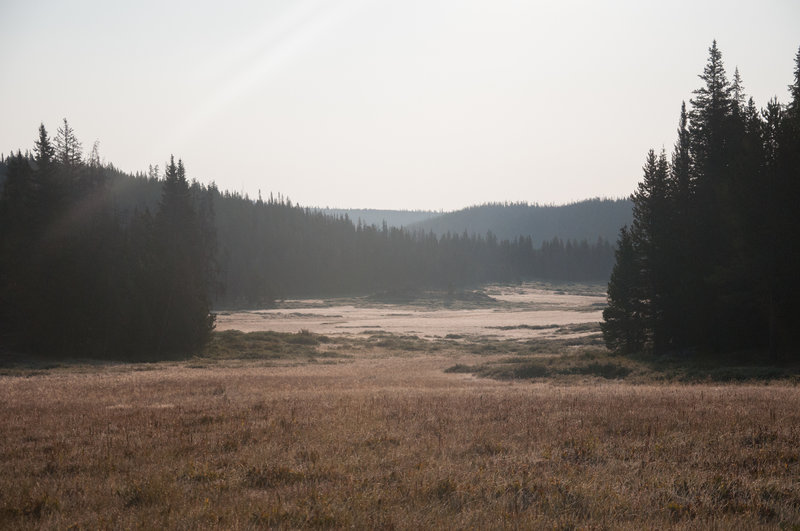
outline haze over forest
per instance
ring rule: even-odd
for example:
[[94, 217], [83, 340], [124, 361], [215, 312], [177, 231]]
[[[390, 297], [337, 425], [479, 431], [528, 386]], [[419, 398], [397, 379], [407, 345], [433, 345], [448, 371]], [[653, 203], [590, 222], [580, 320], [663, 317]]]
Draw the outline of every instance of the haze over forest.
[[[132, 18], [152, 16], [151, 8], [110, 8], [101, 2], [68, 9], [59, 4], [4, 3], [1, 58], [16, 75], [0, 87], [0, 97], [10, 102], [0, 137], [13, 150], [0, 161], [4, 312], [11, 339], [26, 348], [81, 347], [98, 353], [111, 349], [120, 322], [132, 323], [126, 349], [185, 350], [203, 344], [213, 326], [212, 306], [271, 304], [286, 297], [463, 286], [528, 278], [606, 281], [617, 263], [612, 283], [637, 289], [610, 297], [620, 323], [650, 315], [633, 328], [647, 331], [643, 337], [627, 339], [642, 349], [699, 342], [696, 332], [684, 336], [666, 316], [687, 305], [718, 316], [731, 289], [758, 320], [746, 342], [761, 346], [766, 320], [774, 348], [780, 320], [769, 316], [781, 307], [773, 282], [783, 274], [768, 267], [770, 303], [740, 287], [759, 261], [742, 259], [749, 254], [784, 264], [791, 251], [759, 248], [763, 234], [793, 227], [781, 214], [789, 203], [758, 195], [757, 181], [767, 179], [787, 202], [795, 196], [785, 180], [792, 172], [794, 89], [780, 75], [790, 71], [797, 5], [777, 1], [756, 11], [726, 2], [693, 5], [688, 18], [681, 5], [656, 6], [625, 2], [601, 7], [588, 1], [574, 6], [475, 2], [455, 8], [444, 0], [391, 7], [352, 1], [302, 0], [220, 12], [211, 4], [193, 4], [191, 22], [174, 6], [164, 6], [137, 56], [118, 46], [96, 46], [96, 42], [129, 42]], [[340, 210], [329, 216], [317, 208], [366, 202], [368, 207], [385, 208], [387, 200], [440, 213], [421, 220], [422, 209], [374, 223]], [[63, 54], [92, 56], [105, 79], [128, 78], [109, 92], [95, 75], [69, 76]], [[695, 296], [661, 306], [671, 277], [693, 273]], [[680, 255], [674, 241], [694, 242], [697, 259], [664, 271], [651, 265]], [[726, 72], [715, 40], [704, 68], [698, 60], [710, 33], [725, 41], [735, 66]], [[743, 39], [740, 26], [763, 18], [769, 21], [769, 39]], [[20, 48], [48, 59], [49, 68], [36, 70], [9, 50]], [[61, 306], [93, 292], [106, 303], [67, 310]], [[179, 155], [143, 171], [125, 171], [132, 160], [165, 160], [167, 152]], [[646, 182], [665, 189], [634, 188], [644, 159]], [[52, 75], [65, 90], [37, 92]], [[128, 315], [117, 323], [85, 327], [85, 320], [101, 323], [115, 315]], [[88, 140], [78, 139], [76, 123], [90, 123]], [[681, 145], [666, 155], [677, 123]], [[182, 318], [170, 318], [174, 305], [192, 309]], [[40, 283], [38, 278], [58, 272], [59, 281]], [[140, 65], [150, 76], [130, 76]], [[693, 233], [680, 223], [699, 223]], [[769, 210], [765, 219], [747, 213]]]
[[[784, 105], [773, 99], [761, 111], [746, 93], [738, 68], [729, 80], [715, 41], [701, 79], [706, 83], [681, 110], [677, 140], [671, 158], [649, 151], [639, 189], [633, 194], [633, 221], [628, 229], [631, 203], [625, 200], [591, 200], [560, 207], [537, 207], [520, 203], [483, 205], [421, 221], [404, 228], [371, 225], [297, 206], [281, 196], [255, 199], [188, 180], [184, 163], [171, 157], [163, 174], [157, 166], [133, 176], [101, 161], [97, 142], [85, 157], [82, 144], [66, 118], [53, 138], [42, 123], [32, 149], [0, 157], [0, 207], [4, 326], [6, 340], [24, 350], [71, 353], [76, 349], [102, 356], [115, 352], [190, 352], [206, 342], [213, 327], [212, 305], [266, 305], [288, 296], [312, 296], [456, 286], [531, 278], [558, 280], [605, 280], [612, 269], [606, 329], [608, 345], [625, 350], [676, 348], [705, 344], [716, 349], [768, 344], [775, 355], [792, 314], [777, 286], [787, 284], [796, 252], [777, 241], [762, 248], [765, 234], [793, 235], [798, 224], [793, 215], [797, 190], [792, 177], [797, 170], [795, 122], [800, 94], [800, 53], [796, 58], [791, 103]], [[716, 320], [693, 332], [682, 317], [690, 306], [703, 314], [692, 320], [693, 327], [712, 314]], [[748, 308], [752, 326], [737, 326], [737, 336], [727, 333], [742, 308]], [[605, 236], [621, 227], [618, 249]], [[679, 278], [694, 274], [692, 291], [679, 296], [688, 284]], [[753, 274], [765, 278], [763, 285], [748, 280]], [[735, 311], [728, 301], [738, 295]]]
[[387, 2], [356, 0], [193, 1], [120, 3], [10, 0], [0, 3], [0, 101], [4, 102], [0, 132], [0, 405], [0, 527], [19, 529], [147, 528], [168, 529], [594, 529], [800, 529], [800, 304], [800, 2], [790, 1], [561, 2], [418, 0]]
[[536, 247], [553, 238], [579, 241], [585, 239], [592, 241], [600, 238], [614, 242], [620, 228], [631, 221], [631, 204], [629, 200], [593, 199], [563, 205], [542, 205], [522, 203], [500, 203], [476, 205], [450, 212], [420, 211], [393, 211], [369, 209], [319, 209], [324, 213], [337, 216], [347, 216], [355, 223], [380, 226], [385, 222], [391, 227], [402, 227], [414, 231], [432, 232], [439, 236], [449, 233], [455, 234], [484, 235], [490, 232], [499, 238], [510, 240], [520, 236], [531, 236]]
[[130, 174], [164, 162], [171, 152], [184, 159], [198, 182], [255, 198], [279, 193], [307, 207], [439, 210], [451, 211], [485, 203], [565, 204], [595, 197], [625, 198], [635, 188], [647, 149], [671, 146], [681, 100], [691, 94], [704, 63], [702, 52], [715, 37], [729, 58], [729, 71], [738, 65], [756, 102], [763, 106], [773, 96], [788, 102], [784, 72], [791, 72], [800, 3], [786, 0], [742, 1], [602, 2], [547, 2], [416, 0], [397, 3], [333, 0], [229, 1], [224, 8], [211, 1], [120, 4], [93, 0], [74, 2], [6, 0], [0, 6], [0, 60], [7, 74], [0, 86], [0, 101], [8, 102], [0, 130], [0, 151], [29, 146], [31, 127], [43, 123], [53, 134], [66, 116], [88, 148], [99, 139], [101, 157]]

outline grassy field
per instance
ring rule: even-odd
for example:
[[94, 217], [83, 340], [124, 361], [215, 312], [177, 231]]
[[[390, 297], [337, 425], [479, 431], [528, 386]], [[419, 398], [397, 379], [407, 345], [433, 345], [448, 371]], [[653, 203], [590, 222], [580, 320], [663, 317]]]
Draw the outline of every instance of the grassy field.
[[599, 347], [595, 330], [565, 330], [563, 339], [519, 341], [453, 338], [434, 341], [383, 333], [330, 337], [308, 334], [218, 332], [204, 356], [182, 361], [141, 364], [4, 360], [0, 375], [0, 528], [387, 528], [793, 528], [800, 526], [800, 393], [792, 370], [735, 366], [714, 369], [694, 379], [684, 377], [703, 367], [619, 359]]

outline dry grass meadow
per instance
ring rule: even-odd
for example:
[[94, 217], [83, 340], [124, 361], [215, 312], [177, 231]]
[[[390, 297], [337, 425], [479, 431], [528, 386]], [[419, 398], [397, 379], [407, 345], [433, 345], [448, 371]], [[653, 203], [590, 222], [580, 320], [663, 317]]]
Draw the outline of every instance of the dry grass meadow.
[[[598, 347], [595, 329], [561, 327], [562, 336], [527, 339], [456, 338], [432, 340], [386, 333], [340, 335], [220, 332], [205, 355], [189, 360], [154, 363], [55, 363], [6, 360], [0, 371], [0, 528], [214, 528], [237, 529], [280, 528], [629, 528], [796, 528], [800, 525], [800, 395], [795, 378], [743, 378], [707, 371], [701, 381], [684, 382], [679, 368], [661, 373], [641, 361], [616, 359]], [[540, 367], [527, 374], [518, 367]]]

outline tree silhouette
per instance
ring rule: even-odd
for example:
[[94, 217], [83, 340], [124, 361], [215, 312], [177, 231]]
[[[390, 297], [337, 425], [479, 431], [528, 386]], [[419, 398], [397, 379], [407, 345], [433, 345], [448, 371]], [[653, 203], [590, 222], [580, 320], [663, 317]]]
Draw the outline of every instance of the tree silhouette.
[[633, 241], [627, 227], [622, 227], [615, 254], [616, 260], [608, 286], [608, 306], [603, 312], [602, 332], [606, 345], [611, 349], [625, 354], [643, 350], [647, 343], [648, 326], [645, 307], [645, 295], [642, 291], [641, 268], [638, 262], [639, 257], [634, 249]]
[[74, 131], [70, 126], [66, 118], [64, 118], [62, 126], [58, 128], [57, 134], [55, 140], [56, 159], [62, 164], [67, 167], [78, 167], [82, 161], [82, 146], [75, 135]]
[[[609, 289], [609, 307], [603, 327], [608, 347], [626, 351], [637, 342], [622, 341], [632, 321], [642, 327], [637, 349], [661, 353], [693, 347], [721, 353], [745, 349], [765, 349], [776, 357], [789, 346], [793, 323], [800, 317], [795, 302], [800, 290], [794, 276], [800, 265], [800, 254], [794, 242], [800, 241], [800, 216], [796, 205], [800, 202], [800, 136], [796, 109], [799, 90], [789, 89], [794, 99], [785, 107], [772, 99], [761, 113], [747, 96], [737, 68], [732, 84], [726, 79], [720, 51], [714, 41], [702, 76], [704, 84], [694, 92], [691, 111], [681, 108], [678, 136], [669, 166], [663, 153], [657, 159], [652, 149], [648, 155], [643, 178], [633, 196], [634, 222], [629, 232], [623, 232]], [[800, 84], [800, 53], [795, 71], [795, 85]]]
[[34, 153], [37, 155], [35, 159], [38, 165], [42, 168], [49, 166], [52, 162], [56, 153], [55, 149], [50, 140], [44, 124], [40, 124], [39, 129], [39, 135], [34, 145]]
[[158, 323], [159, 329], [156, 353], [190, 353], [204, 344], [214, 324], [214, 318], [210, 311], [209, 293], [211, 281], [207, 263], [213, 252], [205, 247], [210, 244], [205, 237], [190, 190], [182, 161], [175, 162], [172, 156], [166, 168], [161, 202], [155, 220], [157, 254], [160, 262], [160, 270], [157, 274], [159, 294], [154, 310], [159, 316]]

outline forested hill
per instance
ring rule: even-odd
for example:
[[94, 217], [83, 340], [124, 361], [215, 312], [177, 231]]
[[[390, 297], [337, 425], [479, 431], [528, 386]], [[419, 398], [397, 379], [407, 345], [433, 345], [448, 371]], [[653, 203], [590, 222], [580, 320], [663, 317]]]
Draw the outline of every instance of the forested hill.
[[489, 230], [500, 239], [513, 239], [519, 236], [531, 236], [534, 246], [540, 246], [543, 242], [558, 238], [564, 240], [582, 240], [595, 241], [599, 237], [609, 241], [616, 241], [620, 228], [632, 221], [632, 203], [627, 199], [591, 199], [560, 206], [530, 205], [526, 203], [493, 203], [470, 207], [416, 223], [407, 228], [414, 230], [433, 231], [436, 235], [450, 234], [486, 234]]
[[422, 210], [391, 210], [369, 209], [351, 209], [321, 208], [317, 211], [329, 216], [340, 217], [347, 216], [356, 226], [360, 221], [362, 225], [381, 227], [385, 221], [388, 227], [406, 227], [441, 215], [441, 212]]
[[614, 248], [608, 239], [551, 239], [536, 247], [530, 237], [499, 238], [493, 234], [436, 234], [354, 221], [348, 216], [333, 216], [294, 205], [283, 197], [253, 200], [190, 180], [182, 161], [171, 158], [163, 173], [154, 166], [146, 174], [128, 175], [101, 161], [96, 144], [87, 158], [66, 119], [53, 140], [42, 124], [32, 151], [0, 154], [0, 175], [4, 176], [0, 197], [0, 344], [20, 351], [67, 355], [153, 357], [194, 352], [206, 341], [213, 326], [211, 307], [261, 307], [285, 297], [361, 294], [399, 290], [406, 292], [429, 287], [456, 287], [495, 281], [516, 281], [526, 278], [561, 280], [607, 280], [614, 260]]

